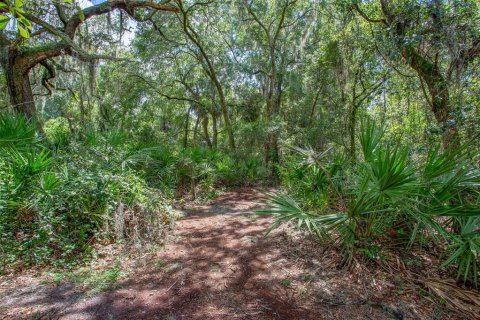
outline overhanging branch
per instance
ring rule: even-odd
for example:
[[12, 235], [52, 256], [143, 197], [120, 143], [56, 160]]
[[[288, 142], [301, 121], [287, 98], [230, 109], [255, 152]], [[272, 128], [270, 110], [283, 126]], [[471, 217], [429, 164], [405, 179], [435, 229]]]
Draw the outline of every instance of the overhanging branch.
[[172, 6], [156, 4], [150, 1], [142, 0], [109, 0], [101, 4], [89, 7], [82, 10], [75, 14], [67, 20], [65, 16], [61, 17], [62, 22], [64, 20], [65, 28], [61, 30], [38, 17], [30, 13], [25, 13], [24, 16], [32, 22], [42, 27], [47, 32], [59, 38], [61, 41], [48, 43], [41, 46], [22, 51], [22, 53], [29, 61], [28, 69], [45, 60], [57, 56], [65, 54], [76, 56], [83, 60], [102, 59], [116, 59], [112, 57], [100, 55], [91, 55], [81, 48], [74, 40], [75, 34], [78, 27], [85, 21], [95, 16], [105, 14], [118, 9], [128, 12], [135, 8], [150, 8], [157, 11], [164, 11], [177, 12], [178, 8]]
[[352, 3], [352, 8], [359, 13], [360, 16], [367, 21], [371, 23], [381, 23], [387, 26], [388, 26], [388, 24], [387, 20], [382, 18], [378, 19], [375, 19], [371, 18], [361, 10], [358, 4], [354, 3], [353, 5]]

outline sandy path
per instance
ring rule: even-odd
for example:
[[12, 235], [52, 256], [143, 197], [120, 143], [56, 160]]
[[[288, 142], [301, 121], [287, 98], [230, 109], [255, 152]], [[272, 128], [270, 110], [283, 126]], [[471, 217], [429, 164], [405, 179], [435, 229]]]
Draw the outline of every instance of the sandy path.
[[334, 288], [335, 284], [322, 279], [335, 279], [335, 273], [325, 273], [315, 259], [305, 259], [295, 255], [297, 249], [279, 229], [273, 237], [264, 238], [265, 229], [273, 221], [269, 218], [259, 218], [252, 215], [252, 209], [259, 206], [262, 199], [261, 193], [250, 190], [226, 193], [208, 206], [190, 206], [185, 209], [186, 217], [177, 223], [177, 239], [153, 259], [149, 260], [146, 266], [135, 271], [115, 289], [87, 298], [72, 285], [66, 284], [58, 286], [23, 286], [8, 297], [0, 298], [0, 319], [26, 318], [31, 319], [159, 319], [177, 320], [182, 319], [387, 319], [396, 319], [391, 313], [364, 303], [357, 303], [358, 293], [348, 296], [348, 292], [359, 288]]

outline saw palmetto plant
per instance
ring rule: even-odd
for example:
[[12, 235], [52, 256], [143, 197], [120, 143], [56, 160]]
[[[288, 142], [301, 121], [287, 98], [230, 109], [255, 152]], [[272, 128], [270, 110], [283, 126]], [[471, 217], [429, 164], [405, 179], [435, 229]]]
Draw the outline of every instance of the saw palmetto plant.
[[[328, 206], [306, 210], [290, 196], [282, 193], [271, 195], [268, 209], [257, 210], [259, 214], [274, 215], [276, 219], [269, 229], [277, 227], [281, 222], [296, 221], [296, 226], [325, 239], [339, 240], [347, 251], [360, 249], [368, 243], [389, 245], [391, 242], [388, 236], [405, 239], [399, 243], [405, 246], [414, 244], [420, 235], [432, 240], [449, 244], [445, 266], [453, 264], [457, 266], [458, 274], [464, 281], [471, 280], [477, 285], [479, 245], [480, 238], [479, 227], [480, 206], [476, 197], [476, 188], [480, 182], [480, 171], [471, 165], [465, 147], [461, 147], [455, 150], [441, 152], [438, 146], [433, 147], [423, 161], [412, 161], [408, 149], [397, 144], [387, 144], [382, 140], [383, 130], [376, 126], [374, 122], [368, 121], [362, 124], [359, 140], [362, 147], [363, 159], [352, 165], [345, 161], [343, 167], [333, 174], [328, 174], [334, 162], [329, 160], [325, 155], [312, 162], [312, 155], [302, 152], [310, 166], [314, 166], [326, 174], [329, 178], [324, 180], [324, 187], [315, 189], [317, 197], [331, 197], [344, 205]], [[348, 171], [340, 189], [334, 175], [341, 171]]]

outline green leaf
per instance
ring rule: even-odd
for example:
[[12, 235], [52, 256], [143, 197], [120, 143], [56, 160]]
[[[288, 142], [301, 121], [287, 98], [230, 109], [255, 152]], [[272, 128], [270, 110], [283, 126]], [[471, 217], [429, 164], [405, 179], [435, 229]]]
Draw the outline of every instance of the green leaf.
[[0, 9], [4, 9], [8, 8], [8, 5], [6, 3], [2, 2], [0, 2]]
[[83, 11], [80, 11], [79, 13], [79, 17], [82, 22], [85, 21], [85, 15]]
[[19, 16], [21, 17], [17, 17], [17, 20], [24, 25], [27, 29], [31, 30], [32, 29], [32, 25], [31, 25], [30, 21], [23, 16]]
[[23, 0], [15, 0], [15, 8], [21, 8], [24, 4], [25, 1]]
[[5, 28], [7, 25], [10, 19], [8, 16], [4, 15], [0, 15], [0, 30], [6, 29]]
[[30, 38], [30, 35], [28, 31], [19, 24], [18, 26], [17, 26], [21, 36], [26, 39]]

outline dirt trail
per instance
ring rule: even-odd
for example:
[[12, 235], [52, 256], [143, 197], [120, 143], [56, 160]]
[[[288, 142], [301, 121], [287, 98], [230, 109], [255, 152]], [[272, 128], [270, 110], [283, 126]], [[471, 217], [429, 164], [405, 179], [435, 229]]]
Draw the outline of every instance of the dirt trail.
[[[86, 298], [71, 285], [65, 284], [60, 286], [36, 285], [19, 287], [8, 296], [0, 297], [0, 319], [26, 318], [45, 319], [159, 319], [177, 320], [182, 319], [386, 319], [397, 319], [395, 313], [366, 302], [370, 297], [363, 284], [348, 283], [348, 277], [344, 284], [335, 281], [336, 271], [327, 271], [320, 261], [295, 254], [303, 250], [289, 239], [284, 231], [278, 230], [273, 237], [264, 238], [265, 229], [273, 221], [269, 218], [255, 218], [252, 214], [252, 209], [259, 206], [262, 197], [260, 193], [252, 190], [226, 193], [207, 206], [190, 206], [185, 209], [186, 217], [177, 223], [177, 239], [145, 266], [135, 271], [115, 289]], [[358, 291], [365, 292], [367, 298], [359, 296]]]

